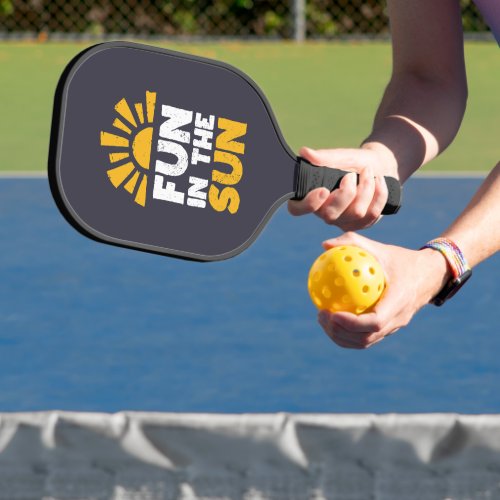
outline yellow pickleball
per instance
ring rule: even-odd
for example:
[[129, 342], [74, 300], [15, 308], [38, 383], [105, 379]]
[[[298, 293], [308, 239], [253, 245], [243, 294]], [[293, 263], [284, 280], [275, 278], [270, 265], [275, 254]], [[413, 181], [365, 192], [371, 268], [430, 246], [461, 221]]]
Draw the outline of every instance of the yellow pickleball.
[[368, 312], [377, 302], [385, 289], [385, 279], [383, 269], [375, 257], [365, 250], [355, 246], [341, 246], [329, 249], [317, 258], [310, 270], [308, 280], [308, 290], [314, 304], [320, 309], [326, 309], [333, 312], [346, 311], [358, 314]]

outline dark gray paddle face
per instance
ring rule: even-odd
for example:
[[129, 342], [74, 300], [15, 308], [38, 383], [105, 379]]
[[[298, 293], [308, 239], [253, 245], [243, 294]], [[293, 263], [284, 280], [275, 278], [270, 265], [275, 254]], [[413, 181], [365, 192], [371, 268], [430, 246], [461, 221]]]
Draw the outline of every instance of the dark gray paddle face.
[[284, 200], [293, 196], [296, 158], [283, 140], [266, 99], [254, 83], [236, 69], [222, 63], [131, 43], [113, 42], [96, 46], [75, 57], [62, 76], [56, 95], [49, 166], [51, 188], [59, 207], [70, 222], [86, 235], [103, 242], [197, 260], [217, 260], [237, 255], [253, 241], [274, 211]]

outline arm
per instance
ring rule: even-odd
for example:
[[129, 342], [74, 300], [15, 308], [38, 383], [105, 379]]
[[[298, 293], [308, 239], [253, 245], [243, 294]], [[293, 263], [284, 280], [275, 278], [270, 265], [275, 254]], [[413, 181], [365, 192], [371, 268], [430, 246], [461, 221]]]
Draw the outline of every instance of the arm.
[[451, 239], [462, 249], [471, 267], [476, 265], [500, 250], [500, 161], [482, 184], [460, 217], [455, 220], [449, 228], [444, 231], [442, 235]]
[[[338, 344], [344, 347], [363, 348], [371, 346], [410, 322], [415, 313], [433, 298], [450, 278], [450, 273], [445, 259], [440, 253], [430, 249], [417, 251], [378, 243], [353, 233], [347, 233], [340, 237], [324, 243], [325, 248], [345, 244], [355, 244], [365, 248], [377, 257], [386, 272], [387, 288], [373, 312], [357, 316], [349, 313], [339, 313], [333, 314], [326, 311], [320, 311], [319, 320], [326, 333]], [[499, 162], [486, 179], [463, 212], [441, 235], [451, 239], [460, 247], [471, 268], [500, 250], [500, 164]]]
[[403, 2], [396, 0], [389, 0], [388, 5], [393, 41], [393, 73], [376, 115], [372, 133], [364, 142], [362, 148], [376, 148], [386, 152], [387, 161], [394, 173], [404, 182], [415, 170], [435, 157], [451, 143], [459, 129], [466, 105], [467, 89], [463, 49], [463, 42], [459, 3], [455, 0]]
[[299, 153], [314, 164], [330, 166], [360, 173], [360, 183], [356, 186], [354, 176], [346, 176], [339, 189], [330, 194], [323, 188], [312, 191], [303, 201], [289, 202], [289, 210], [294, 216], [314, 212], [328, 223], [337, 225], [345, 230], [359, 229], [371, 225], [378, 219], [387, 198], [387, 192], [379, 177], [386, 175], [394, 176], [403, 182], [420, 166], [435, 157], [453, 140], [459, 128], [465, 108], [467, 92], [460, 13], [458, 0], [418, 0], [408, 1], [389, 0], [388, 4], [393, 44], [393, 68], [392, 75], [376, 114], [372, 131], [359, 149], [339, 149], [313, 150], [303, 147]]

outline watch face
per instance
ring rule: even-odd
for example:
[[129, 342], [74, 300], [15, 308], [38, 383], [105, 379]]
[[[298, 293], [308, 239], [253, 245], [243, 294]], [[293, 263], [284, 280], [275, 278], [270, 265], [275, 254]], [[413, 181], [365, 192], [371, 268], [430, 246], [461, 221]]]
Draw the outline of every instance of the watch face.
[[440, 306], [449, 299], [455, 295], [468, 280], [472, 274], [472, 270], [468, 269], [465, 273], [460, 276], [449, 281], [444, 287], [441, 291], [432, 301], [433, 304]]

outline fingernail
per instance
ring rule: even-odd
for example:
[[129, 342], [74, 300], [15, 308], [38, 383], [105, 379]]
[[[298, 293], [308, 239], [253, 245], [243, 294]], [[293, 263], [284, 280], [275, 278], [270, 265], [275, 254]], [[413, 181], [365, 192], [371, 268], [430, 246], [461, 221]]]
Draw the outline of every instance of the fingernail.
[[330, 194], [330, 192], [326, 189], [322, 189], [319, 194], [320, 201], [321, 200], [326, 200]]

